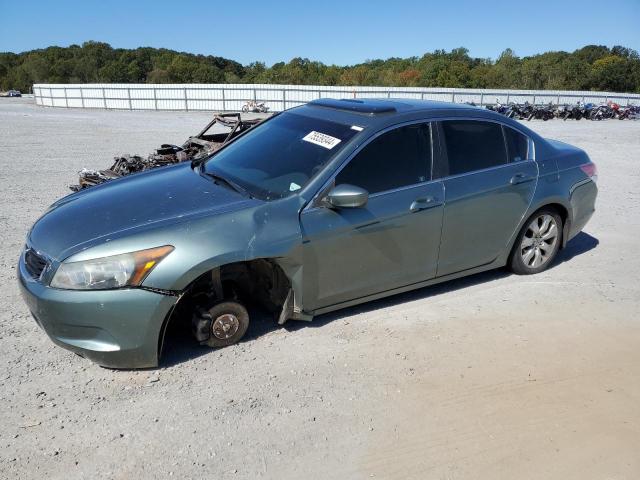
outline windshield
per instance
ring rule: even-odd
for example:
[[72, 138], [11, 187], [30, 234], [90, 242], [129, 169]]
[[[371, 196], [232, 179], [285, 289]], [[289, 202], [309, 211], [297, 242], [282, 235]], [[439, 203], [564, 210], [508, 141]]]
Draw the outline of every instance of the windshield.
[[203, 173], [223, 177], [240, 185], [255, 197], [267, 200], [282, 198], [292, 194], [304, 187], [309, 181], [362, 128], [303, 116], [292, 113], [284, 113], [255, 127], [245, 135], [239, 138], [212, 156], [203, 167]]

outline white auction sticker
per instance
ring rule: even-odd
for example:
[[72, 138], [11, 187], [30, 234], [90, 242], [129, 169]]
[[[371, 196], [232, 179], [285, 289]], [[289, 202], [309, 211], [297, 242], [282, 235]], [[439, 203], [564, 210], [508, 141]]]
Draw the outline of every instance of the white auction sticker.
[[341, 140], [332, 136], [315, 131], [310, 131], [302, 140], [321, 146], [327, 149], [331, 149], [335, 147]]

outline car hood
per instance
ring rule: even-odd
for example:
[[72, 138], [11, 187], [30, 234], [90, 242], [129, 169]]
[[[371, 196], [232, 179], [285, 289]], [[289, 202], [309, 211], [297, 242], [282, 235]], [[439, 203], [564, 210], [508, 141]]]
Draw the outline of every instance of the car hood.
[[244, 196], [223, 186], [219, 186], [210, 179], [200, 175], [192, 169], [189, 162], [133, 175], [90, 188], [63, 198], [52, 205], [49, 209], [35, 224], [29, 234], [28, 241], [32, 247], [54, 259], [61, 261], [73, 254], [102, 242], [109, 241], [146, 230], [165, 226], [169, 223], [185, 222], [197, 217], [214, 215], [250, 207], [261, 202]]

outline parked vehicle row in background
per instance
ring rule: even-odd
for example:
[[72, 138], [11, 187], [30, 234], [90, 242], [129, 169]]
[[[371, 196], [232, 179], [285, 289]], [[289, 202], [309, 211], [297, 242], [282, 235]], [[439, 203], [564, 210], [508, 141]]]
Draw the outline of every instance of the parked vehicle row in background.
[[528, 101], [521, 104], [515, 103], [503, 104], [497, 99], [495, 105], [487, 105], [486, 108], [511, 118], [522, 120], [528, 120], [537, 119], [545, 121], [556, 118], [564, 120], [571, 119], [577, 120], [586, 119], [594, 120], [617, 119], [621, 120], [638, 118], [640, 114], [640, 106], [632, 105], [628, 105], [624, 107], [612, 101], [602, 104], [577, 102], [576, 104], [555, 104], [551, 103], [545, 104], [530, 104]]

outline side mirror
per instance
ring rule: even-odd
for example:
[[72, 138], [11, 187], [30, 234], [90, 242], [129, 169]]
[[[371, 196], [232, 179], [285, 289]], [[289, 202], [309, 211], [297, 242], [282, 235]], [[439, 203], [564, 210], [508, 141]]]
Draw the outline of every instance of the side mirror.
[[364, 189], [353, 185], [345, 184], [341, 184], [334, 187], [327, 195], [326, 200], [330, 206], [337, 208], [357, 208], [365, 206], [368, 200], [369, 193]]

